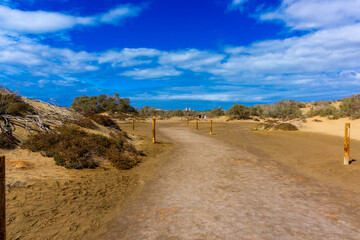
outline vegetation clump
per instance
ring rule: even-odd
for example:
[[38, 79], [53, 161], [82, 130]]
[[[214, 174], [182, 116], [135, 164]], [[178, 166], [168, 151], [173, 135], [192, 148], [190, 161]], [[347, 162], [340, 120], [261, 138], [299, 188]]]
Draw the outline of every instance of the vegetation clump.
[[263, 130], [269, 130], [273, 128], [274, 126], [274, 124], [272, 123], [262, 123], [258, 124], [255, 128], [251, 129], [254, 131]]
[[295, 131], [299, 130], [295, 125], [288, 123], [281, 123], [276, 125], [272, 128], [275, 130], [291, 131]]
[[0, 91], [0, 115], [4, 115], [4, 114], [8, 115], [17, 116], [23, 117], [29, 114], [33, 114], [35, 113], [35, 109], [29, 104], [24, 101], [21, 96], [18, 95], [9, 91], [3, 91]]
[[171, 110], [157, 109], [154, 107], [145, 106], [139, 110], [138, 111], [139, 115], [143, 117], [158, 117], [163, 118], [180, 117], [185, 116], [185, 115], [184, 111], [178, 109], [174, 110]]
[[330, 119], [337, 119], [341, 116], [341, 112], [336, 108], [333, 105], [332, 106], [330, 101], [326, 101], [322, 100], [324, 101], [318, 101], [313, 104], [316, 107], [312, 107], [306, 115], [308, 117], [320, 116], [321, 117], [327, 117]]
[[0, 149], [15, 149], [18, 145], [18, 143], [15, 138], [4, 133], [0, 133]]
[[85, 114], [94, 114], [106, 112], [115, 112], [132, 113], [134, 114], [138, 112], [130, 105], [130, 98], [120, 98], [118, 93], [113, 96], [109, 96], [101, 94], [103, 95], [87, 97], [87, 96], [76, 97], [71, 105], [74, 110], [80, 113]]
[[249, 119], [250, 113], [249, 108], [246, 107], [246, 106], [239, 104], [235, 104], [227, 111], [227, 115], [228, 115], [230, 120], [237, 119]]
[[348, 98], [343, 99], [341, 104], [340, 107], [340, 111], [342, 116], [344, 116], [349, 117], [353, 119], [357, 119], [360, 118], [360, 94], [356, 94], [358, 95], [353, 95]]
[[274, 130], [291, 131], [295, 131], [299, 130], [295, 125], [288, 123], [281, 123], [277, 124], [273, 123], [260, 123], [262, 124], [258, 124], [255, 128], [251, 129], [254, 131], [263, 130]]
[[90, 115], [86, 115], [86, 117], [92, 120], [100, 125], [107, 127], [112, 128], [119, 130], [121, 130], [120, 129], [117, 123], [109, 117], [104, 115], [96, 114], [88, 114]]
[[299, 106], [299, 102], [292, 100], [283, 100], [281, 101], [271, 105], [268, 104], [264, 105], [259, 105], [262, 110], [260, 114], [264, 117], [281, 118], [281, 119], [292, 118], [301, 117], [302, 113]]
[[98, 165], [94, 158], [99, 157], [110, 160], [113, 165], [119, 169], [129, 169], [138, 163], [138, 152], [132, 145], [127, 142], [126, 137], [123, 133], [119, 131], [112, 133], [110, 137], [84, 132], [77, 127], [65, 125], [57, 128], [57, 132], [46, 133], [42, 132], [33, 135], [21, 145], [23, 147], [35, 152], [39, 152], [43, 155], [49, 157], [53, 157], [56, 163], [67, 168], [83, 169], [84, 168], [94, 168]]
[[97, 125], [91, 120], [90, 119], [79, 114], [79, 116], [78, 116], [73, 119], [69, 119], [64, 122], [67, 124], [74, 124], [80, 127], [90, 129], [94, 129], [92, 130], [98, 129]]
[[211, 110], [210, 109], [209, 116], [209, 117], [213, 118], [223, 116], [225, 115], [225, 113], [222, 107], [217, 107], [219, 108], [215, 108]]

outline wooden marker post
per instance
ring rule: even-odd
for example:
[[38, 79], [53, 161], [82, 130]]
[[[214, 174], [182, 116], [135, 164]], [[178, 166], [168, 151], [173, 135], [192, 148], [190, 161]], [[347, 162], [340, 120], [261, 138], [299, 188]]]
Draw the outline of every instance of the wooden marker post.
[[156, 143], [155, 136], [155, 127], [156, 121], [155, 117], [152, 121], [152, 142], [153, 144]]
[[133, 119], [132, 122], [132, 129], [134, 132], [135, 124], [135, 119]]
[[196, 130], [198, 130], [198, 120], [196, 118]]
[[344, 150], [344, 165], [349, 165], [349, 161], [350, 145], [350, 123], [346, 123], [345, 126], [345, 133]]
[[212, 135], [212, 120], [210, 120], [210, 135]]
[[0, 156], [0, 238], [1, 240], [5, 240], [6, 238], [6, 211], [5, 206], [6, 208], [5, 201], [5, 156], [1, 155]]

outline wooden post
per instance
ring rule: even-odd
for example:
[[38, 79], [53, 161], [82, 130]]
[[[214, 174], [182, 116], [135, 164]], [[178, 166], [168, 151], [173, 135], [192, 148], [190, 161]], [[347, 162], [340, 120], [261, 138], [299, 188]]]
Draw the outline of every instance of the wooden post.
[[210, 120], [210, 135], [212, 135], [212, 120]]
[[189, 119], [187, 119], [187, 126], [189, 126]]
[[153, 134], [152, 141], [153, 144], [156, 143], [155, 136], [155, 128], [156, 120], [157, 119], [153, 118], [152, 123], [152, 134], [153, 132], [152, 136]]
[[350, 145], [350, 123], [346, 123], [345, 126], [345, 136], [344, 153], [344, 165], [349, 165], [349, 161]]
[[6, 238], [6, 214], [5, 193], [5, 156], [1, 155], [0, 156], [0, 240], [5, 240]]
[[196, 118], [196, 130], [198, 130], [198, 120]]
[[133, 119], [132, 122], [132, 129], [134, 132], [135, 124], [135, 119]]

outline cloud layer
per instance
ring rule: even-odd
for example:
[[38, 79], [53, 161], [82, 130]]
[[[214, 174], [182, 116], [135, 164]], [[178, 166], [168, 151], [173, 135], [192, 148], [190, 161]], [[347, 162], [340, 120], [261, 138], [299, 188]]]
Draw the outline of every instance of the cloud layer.
[[[152, 48], [133, 48], [111, 49], [100, 52], [75, 51], [67, 48], [56, 48], [43, 43], [37, 38], [23, 33], [41, 33], [64, 30], [79, 25], [86, 26], [100, 24], [118, 24], [121, 20], [138, 15], [142, 8], [129, 5], [123, 5], [106, 13], [93, 16], [72, 16], [59, 13], [41, 12], [25, 12], [0, 5], [0, 81], [14, 86], [20, 82], [25, 86], [44, 88], [71, 89], [82, 93], [107, 89], [131, 87], [138, 90], [124, 91], [127, 97], [140, 100], [196, 100], [226, 102], [239, 101], [249, 103], [269, 102], [283, 98], [311, 99], [329, 97], [342, 97], [360, 89], [360, 27], [359, 18], [360, 0], [350, 0], [344, 5], [343, 1], [293, 0], [284, 0], [277, 10], [260, 14], [260, 21], [282, 21], [286, 26], [296, 30], [312, 30], [303, 34], [280, 39], [260, 41], [246, 46], [229, 46], [216, 50], [182, 49], [166, 51]], [[233, 0], [232, 5], [240, 5], [245, 2]], [[139, 81], [144, 88], [139, 88]]]
[[112, 24], [117, 25], [123, 20], [130, 17], [135, 17], [140, 13], [141, 9], [140, 7], [129, 5], [123, 5], [109, 11], [109, 12], [92, 16], [73, 16], [56, 12], [36, 11], [23, 11], [0, 5], [0, 29], [10, 31], [21, 33], [33, 33], [37, 34], [53, 32], [72, 28], [76, 26], [89, 26], [103, 24]]
[[296, 30], [303, 30], [320, 29], [337, 27], [345, 25], [354, 24], [360, 22], [360, 0], [345, 0], [347, 1], [339, 0], [283, 0], [281, 6], [275, 11], [266, 13], [261, 16], [261, 20], [282, 20], [289, 27]]

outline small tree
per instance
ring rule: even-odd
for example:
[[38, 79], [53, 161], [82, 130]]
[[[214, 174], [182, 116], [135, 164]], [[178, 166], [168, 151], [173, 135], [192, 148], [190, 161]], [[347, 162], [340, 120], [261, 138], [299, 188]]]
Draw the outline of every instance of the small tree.
[[224, 111], [222, 107], [217, 107], [219, 108], [213, 109], [211, 110], [209, 114], [209, 117], [217, 117], [225, 115]]
[[248, 109], [246, 106], [239, 104], [235, 104], [227, 111], [227, 115], [228, 115], [230, 119], [248, 119], [250, 115], [249, 107]]

